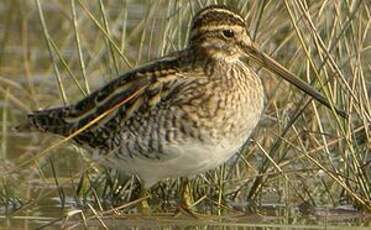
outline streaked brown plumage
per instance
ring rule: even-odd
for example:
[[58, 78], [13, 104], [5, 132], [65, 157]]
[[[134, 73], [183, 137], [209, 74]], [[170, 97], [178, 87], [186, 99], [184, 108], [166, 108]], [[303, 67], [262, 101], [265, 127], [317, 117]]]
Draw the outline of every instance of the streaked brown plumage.
[[[240, 61], [240, 57], [247, 56], [269, 68], [329, 107], [328, 102], [318, 93], [264, 54], [258, 51], [248, 35], [243, 17], [223, 6], [211, 6], [202, 10], [194, 17], [191, 29], [189, 44], [185, 49], [128, 72], [111, 82], [74, 105], [35, 112], [29, 115], [27, 126], [36, 128], [37, 130], [67, 136], [90, 124], [91, 126], [74, 137], [75, 141], [85, 146], [93, 152], [93, 157], [98, 159], [105, 165], [138, 175], [150, 186], [163, 178], [171, 176], [185, 176], [202, 172], [213, 168], [224, 162], [237, 151], [246, 141], [258, 122], [263, 110], [264, 93], [260, 79], [246, 64]], [[97, 121], [95, 118], [119, 104], [120, 106]]]

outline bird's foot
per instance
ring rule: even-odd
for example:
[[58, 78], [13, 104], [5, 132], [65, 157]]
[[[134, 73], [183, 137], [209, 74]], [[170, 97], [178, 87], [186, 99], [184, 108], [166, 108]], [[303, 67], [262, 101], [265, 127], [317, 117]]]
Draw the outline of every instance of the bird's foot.
[[174, 216], [174, 217], [178, 217], [182, 214], [193, 217], [194, 218], [198, 218], [197, 215], [198, 215], [194, 210], [194, 200], [192, 194], [192, 189], [187, 178], [181, 178], [181, 187], [180, 189], [181, 201], [177, 208], [176, 209]]
[[183, 215], [189, 216], [193, 218], [198, 219], [199, 214], [193, 210], [191, 206], [183, 205], [185, 204], [182, 204], [178, 205], [174, 213], [174, 217], [177, 218]]
[[138, 205], [138, 209], [141, 214], [148, 215], [152, 213], [150, 212], [152, 212], [149, 204], [148, 201], [149, 196], [147, 194], [147, 198], [141, 201]]

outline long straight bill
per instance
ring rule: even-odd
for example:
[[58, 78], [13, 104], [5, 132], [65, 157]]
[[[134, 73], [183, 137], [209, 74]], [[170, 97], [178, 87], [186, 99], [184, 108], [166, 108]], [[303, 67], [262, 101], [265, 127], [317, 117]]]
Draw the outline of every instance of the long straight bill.
[[[298, 88], [303, 91], [322, 104], [331, 109], [332, 107], [329, 101], [316, 90], [304, 81], [297, 77], [291, 73], [284, 67], [277, 62], [266, 54], [258, 50], [255, 45], [251, 46], [245, 47], [245, 51], [248, 56], [260, 64], [265, 68], [285, 79], [285, 80], [294, 85]], [[348, 118], [348, 114], [344, 110], [334, 107], [336, 113], [344, 118]]]

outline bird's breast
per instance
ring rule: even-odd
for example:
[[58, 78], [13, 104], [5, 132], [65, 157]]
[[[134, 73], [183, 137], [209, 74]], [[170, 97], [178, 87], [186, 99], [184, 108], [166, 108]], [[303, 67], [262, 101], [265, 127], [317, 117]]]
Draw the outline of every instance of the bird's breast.
[[185, 121], [198, 132], [200, 140], [207, 140], [215, 143], [228, 141], [233, 142], [239, 145], [246, 140], [259, 121], [264, 105], [264, 91], [259, 77], [251, 70], [241, 63], [237, 63], [236, 65], [229, 68], [220, 67], [223, 69], [214, 68], [214, 74], [219, 76], [212, 77], [207, 83], [198, 83], [199, 87], [193, 87], [189, 93], [187, 102], [180, 107], [182, 118]]

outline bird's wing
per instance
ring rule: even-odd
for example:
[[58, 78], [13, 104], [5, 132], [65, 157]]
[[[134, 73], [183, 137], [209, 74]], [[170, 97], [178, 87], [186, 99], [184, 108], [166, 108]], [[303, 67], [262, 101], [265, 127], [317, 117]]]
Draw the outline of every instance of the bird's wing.
[[150, 106], [154, 106], [167, 96], [171, 89], [167, 88], [182, 81], [188, 81], [193, 78], [204, 77], [203, 68], [193, 68], [191, 75], [187, 69], [181, 67], [179, 58], [164, 58], [164, 59], [130, 71], [109, 83], [100, 89], [73, 105], [64, 107], [38, 111], [28, 115], [28, 126], [35, 128], [39, 131], [55, 133], [61, 135], [67, 136], [81, 129], [87, 129], [92, 130], [110, 120], [117, 118], [117, 113], [120, 112], [119, 120], [122, 121], [131, 117], [134, 113]]

